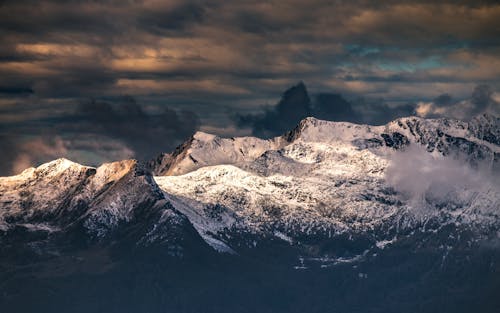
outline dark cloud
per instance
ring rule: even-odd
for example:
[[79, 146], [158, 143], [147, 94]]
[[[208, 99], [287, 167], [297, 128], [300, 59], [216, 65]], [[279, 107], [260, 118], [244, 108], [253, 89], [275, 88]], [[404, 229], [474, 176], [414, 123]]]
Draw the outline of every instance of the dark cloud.
[[[380, 124], [399, 116], [412, 114], [416, 104], [421, 113], [427, 104], [430, 116], [459, 116], [462, 109], [468, 114], [493, 110], [500, 85], [500, 6], [497, 1], [467, 1], [392, 0], [382, 2], [362, 0], [260, 1], [182, 0], [162, 1], [153, 0], [125, 1], [112, 0], [68, 1], [3, 0], [0, 6], [0, 122], [8, 124], [2, 134], [8, 141], [24, 145], [44, 131], [48, 133], [42, 142], [51, 147], [50, 137], [59, 136], [67, 154], [74, 153], [81, 160], [106, 160], [121, 155], [154, 153], [146, 144], [156, 144], [148, 139], [143, 143], [137, 136], [168, 136], [175, 142], [196, 127], [226, 135], [246, 134], [249, 129], [261, 136], [270, 136], [289, 129], [305, 115], [314, 115], [325, 119]], [[311, 98], [300, 85], [279, 103], [275, 98], [279, 92], [301, 80], [306, 81], [311, 89]], [[490, 85], [490, 95], [484, 90], [471, 98], [469, 92], [478, 83]], [[139, 108], [116, 100], [127, 93], [140, 103]], [[82, 104], [77, 112], [69, 103], [84, 103], [87, 98], [104, 99], [91, 103]], [[240, 123], [248, 129], [237, 128], [231, 118], [236, 115], [241, 116]], [[444, 93], [454, 95], [451, 100], [433, 98]], [[262, 103], [278, 103], [275, 107], [262, 111]], [[200, 120], [187, 113], [182, 111], [194, 111]], [[92, 140], [104, 143], [99, 147], [93, 145]], [[173, 127], [165, 128], [161, 123], [170, 123]], [[183, 123], [196, 126], [178, 128]], [[140, 130], [145, 124], [156, 125]]]
[[27, 139], [15, 134], [7, 135], [0, 135], [0, 149], [2, 152], [0, 155], [0, 176], [18, 173], [31, 166], [57, 158], [68, 155], [65, 142], [58, 136], [47, 136], [43, 134], [37, 136], [37, 137]]
[[19, 152], [12, 136], [1, 135], [0, 138], [1, 157], [0, 162], [0, 176], [11, 174], [13, 171], [13, 167], [12, 162], [19, 156]]
[[272, 108], [261, 114], [240, 116], [238, 122], [240, 126], [251, 126], [253, 134], [260, 137], [270, 137], [284, 132], [284, 130], [290, 130], [303, 118], [311, 115], [311, 101], [307, 92], [305, 84], [301, 82], [287, 90], [282, 96], [281, 100]]
[[88, 132], [111, 137], [123, 142], [126, 146], [133, 150], [136, 157], [140, 159], [145, 160], [165, 151], [170, 151], [195, 132], [199, 127], [200, 122], [198, 116], [190, 111], [177, 111], [164, 107], [161, 112], [154, 114], [147, 114], [133, 97], [124, 97], [121, 101], [113, 104], [106, 102], [92, 100], [84, 102], [80, 105], [72, 123], [77, 123], [73, 127], [75, 132]]
[[0, 86], [0, 94], [30, 94], [34, 93], [33, 89], [29, 87], [19, 86]]
[[314, 115], [322, 119], [334, 121], [353, 121], [356, 119], [357, 115], [353, 109], [351, 103], [344, 99], [340, 94], [325, 93], [321, 93], [314, 99], [316, 100], [314, 105], [313, 112]]
[[[419, 101], [407, 89], [413, 83], [458, 82], [450, 88], [458, 89], [477, 81], [486, 82], [496, 88], [500, 85], [498, 68], [500, 43], [497, 33], [500, 17], [500, 5], [492, 1], [387, 1], [383, 3], [366, 1], [269, 1], [264, 3], [251, 1], [145, 1], [2, 1], [0, 13], [0, 86], [12, 79], [28, 78], [35, 93], [43, 97], [114, 96], [125, 94], [164, 97], [171, 91], [168, 86], [183, 80], [185, 84], [180, 92], [190, 96], [193, 104], [202, 100], [214, 89], [198, 88], [202, 84], [220, 84], [228, 90], [237, 89], [256, 98], [275, 96], [276, 88], [270, 94], [263, 85], [280, 81], [281, 87], [301, 79], [321, 88], [336, 86], [341, 93], [357, 92], [386, 99], [406, 97], [408, 101]], [[234, 103], [240, 100], [232, 93], [222, 91], [223, 101]], [[420, 91], [426, 100], [435, 91], [425, 86]], [[125, 83], [131, 79], [136, 80], [134, 85]]]
[[416, 109], [417, 114], [423, 117], [437, 118], [438, 117], [450, 117], [463, 120], [468, 120], [479, 114], [487, 114], [500, 115], [500, 93], [494, 92], [490, 86], [482, 84], [475, 87], [470, 98], [462, 100], [455, 100], [448, 94], [444, 94], [437, 97], [432, 101], [428, 102], [419, 102]]
[[438, 106], [442, 107], [445, 106], [450, 106], [452, 103], [453, 105], [453, 100], [452, 96], [446, 93], [435, 98], [433, 102]]
[[292, 87], [285, 92], [279, 102], [273, 107], [259, 114], [255, 114], [241, 115], [237, 117], [237, 122], [240, 127], [250, 127], [253, 135], [261, 137], [270, 137], [280, 135], [291, 129], [298, 124], [299, 121], [306, 117], [311, 116], [321, 119], [333, 121], [343, 121], [355, 123], [377, 125], [384, 124], [396, 118], [413, 115], [415, 112], [415, 105], [411, 104], [398, 105], [391, 107], [381, 100], [368, 100], [364, 98], [359, 98], [349, 101], [345, 99], [342, 95], [334, 93], [320, 93], [311, 101], [308, 93], [305, 84], [301, 82], [297, 85]]
[[[184, 110], [176, 111], [166, 107], [158, 108], [156, 112], [147, 112], [131, 97], [124, 97], [113, 102], [97, 100], [86, 100], [77, 105], [75, 109], [64, 112], [58, 116], [37, 117], [30, 121], [4, 123], [0, 130], [0, 175], [4, 175], [17, 173], [26, 168], [61, 157], [66, 157], [85, 164], [94, 165], [107, 161], [134, 157], [140, 160], [148, 160], [163, 152], [172, 150], [190, 136], [199, 128], [200, 122], [198, 116], [193, 112]], [[20, 110], [20, 114], [27, 113]]]
[[273, 16], [266, 15], [261, 12], [252, 11], [248, 10], [241, 10], [235, 13], [235, 24], [241, 31], [259, 35], [264, 35], [271, 32], [277, 32], [285, 25], [277, 19], [271, 17]]
[[492, 109], [495, 108], [497, 109], [500, 104], [497, 100], [493, 99], [494, 93], [490, 86], [486, 85], [478, 85], [474, 90], [471, 97], [471, 105], [472, 103], [471, 110], [472, 108], [471, 114], [475, 115], [482, 112], [487, 110], [491, 107]]
[[181, 3], [173, 7], [167, 8], [153, 8], [147, 9], [139, 16], [137, 21], [139, 25], [141, 25], [147, 30], [155, 34], [165, 34], [165, 32], [179, 31], [184, 30], [192, 24], [202, 22], [205, 12], [205, 7], [199, 4], [188, 2], [184, 3]]
[[357, 118], [351, 120], [351, 122], [374, 125], [382, 125], [397, 118], [415, 115], [416, 104], [408, 103], [393, 105], [389, 105], [382, 99], [377, 99], [357, 98], [351, 101], [353, 109], [356, 113]]

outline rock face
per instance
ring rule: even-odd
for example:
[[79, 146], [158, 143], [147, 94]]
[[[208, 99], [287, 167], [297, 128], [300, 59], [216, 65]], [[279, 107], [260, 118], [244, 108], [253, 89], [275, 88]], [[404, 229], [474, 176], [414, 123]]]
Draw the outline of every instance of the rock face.
[[266, 151], [276, 149], [283, 145], [281, 138], [276, 138], [272, 140], [265, 140], [253, 137], [227, 138], [223, 138], [213, 135], [201, 132], [196, 132], [190, 139], [180, 146], [171, 154], [163, 154], [153, 161], [149, 162], [148, 166], [154, 174], [159, 176], [168, 175], [181, 175], [206, 166], [222, 164], [231, 164], [254, 160]]
[[26, 170], [19, 175], [0, 178], [0, 307], [10, 312], [354, 312], [456, 312], [498, 312], [500, 283], [500, 244], [499, 119], [492, 116], [480, 116], [467, 123], [448, 119], [430, 120], [413, 117], [399, 119], [382, 126], [360, 125], [307, 118], [288, 133], [270, 140], [249, 137], [223, 138], [199, 132], [171, 154], [164, 154], [144, 165], [128, 160], [89, 167], [61, 159]]
[[[477, 117], [469, 123], [447, 119], [429, 120], [413, 117], [399, 119], [382, 126], [359, 125], [306, 118], [294, 129], [280, 137], [264, 140], [252, 137], [224, 138], [199, 132], [171, 154], [165, 154], [143, 166], [132, 160], [104, 164], [97, 168], [82, 166], [63, 158], [25, 171], [18, 176], [0, 178], [0, 230], [3, 234], [3, 242], [30, 241], [36, 233], [47, 239], [73, 234], [85, 242], [101, 242], [126, 239], [140, 245], [163, 243], [179, 248], [183, 237], [197, 238], [217, 251], [237, 254], [257, 246], [262, 242], [275, 241], [287, 243], [302, 254], [333, 254], [332, 248], [327, 248], [333, 238], [354, 237], [364, 238], [361, 253], [393, 243], [418, 229], [433, 232], [452, 223], [456, 231], [471, 230], [478, 237], [492, 236], [499, 224], [499, 195], [498, 184], [493, 175], [479, 176], [479, 169], [486, 169], [486, 173], [497, 173], [499, 156], [499, 118], [485, 115]], [[395, 165], [395, 160], [411, 161], [419, 152], [431, 163], [460, 157], [478, 172], [464, 165], [467, 170], [456, 174], [458, 164], [442, 163], [441, 168], [450, 168], [443, 176], [463, 180], [463, 184], [441, 180], [426, 172], [427, 163]], [[408, 176], [421, 179], [416, 190], [409, 188]], [[315, 251], [310, 249], [310, 243], [318, 243]], [[409, 147], [421, 147], [412, 153]]]
[[445, 155], [452, 153], [462, 153], [469, 156], [471, 160], [493, 160], [497, 167], [500, 152], [499, 145], [499, 138], [500, 118], [490, 115], [481, 115], [468, 122], [446, 119], [426, 119], [415, 117], [401, 118], [382, 126], [357, 125], [345, 122], [333, 122], [318, 120], [314, 118], [307, 118], [300, 122], [298, 126], [283, 136], [268, 140], [263, 140], [255, 137], [223, 138], [214, 135], [198, 132], [171, 154], [163, 154], [153, 161], [149, 162], [148, 166], [156, 176], [175, 175], [182, 175], [205, 166], [242, 163], [255, 160], [265, 152], [271, 150], [278, 150], [299, 139], [306, 142], [342, 142], [354, 145], [361, 149], [372, 148], [384, 146], [396, 149], [402, 148], [413, 142], [424, 146], [431, 153], [436, 151]]
[[[19, 175], [0, 179], [0, 189], [1, 201], [0, 222], [2, 250], [17, 249], [24, 244], [28, 246], [50, 244], [54, 244], [69, 248], [76, 246], [110, 242], [118, 237], [122, 241], [129, 241], [146, 245], [154, 243], [161, 243], [176, 251], [181, 249], [186, 236], [197, 236], [188, 220], [167, 202], [150, 174], [134, 160], [128, 160], [104, 164], [97, 168], [83, 166], [65, 159], [59, 159], [35, 168], [29, 168]], [[43, 249], [39, 247], [38, 252], [43, 253]]]
[[[213, 158], [203, 160], [198, 170], [192, 154], [201, 151], [191, 146], [170, 166], [183, 175], [155, 176], [155, 180], [171, 203], [190, 220], [203, 238], [216, 249], [223, 251], [237, 251], [238, 247], [255, 245], [264, 238], [284, 241], [302, 248], [302, 242], [312, 241], [328, 243], [330, 238], [345, 236], [365, 237], [363, 252], [393, 243], [425, 225], [428, 232], [434, 232], [445, 224], [457, 225], [456, 231], [474, 228], [479, 236], [490, 236], [500, 224], [500, 202], [498, 183], [492, 178], [471, 172], [463, 173], [464, 164], [453, 163], [452, 157], [462, 156], [472, 166], [487, 167], [489, 173], [497, 169], [499, 148], [495, 143], [498, 120], [484, 115], [468, 123], [449, 120], [427, 120], [413, 117], [400, 119], [383, 126], [373, 126], [323, 121], [312, 118], [305, 119], [291, 132], [270, 141], [273, 145], [253, 145], [244, 153], [238, 154], [235, 145], [224, 145], [228, 155], [246, 156], [223, 159]], [[449, 159], [452, 165], [447, 176], [482, 181], [465, 186], [457, 182], [441, 181], [429, 173], [422, 177], [426, 164], [405, 164], [406, 176], [415, 175], [423, 179], [417, 191], [399, 192], [401, 180], [391, 165], [410, 146], [422, 148], [412, 154], [419, 153], [431, 163]], [[220, 145], [213, 143], [222, 139], [210, 137], [204, 144], [195, 143], [195, 147], [203, 147], [203, 155], [216, 155]], [[441, 195], [434, 192], [438, 183], [443, 183]], [[249, 138], [236, 138], [229, 142], [248, 142]], [[321, 253], [331, 253], [320, 246]]]

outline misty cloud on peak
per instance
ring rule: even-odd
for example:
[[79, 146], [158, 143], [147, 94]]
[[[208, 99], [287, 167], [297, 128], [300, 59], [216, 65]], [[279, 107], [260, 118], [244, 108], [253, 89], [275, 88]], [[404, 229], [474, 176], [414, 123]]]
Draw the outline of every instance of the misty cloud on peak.
[[461, 100], [462, 101], [455, 100], [448, 94], [443, 94], [437, 97], [433, 101], [427, 102], [420, 102], [417, 104], [416, 111], [417, 115], [428, 118], [449, 117], [462, 120], [468, 120], [477, 115], [486, 113], [487, 114], [500, 115], [500, 93], [496, 92], [495, 93], [489, 85], [481, 84], [475, 87], [469, 99]]
[[[452, 204], [459, 205], [470, 203], [473, 198], [477, 196], [477, 192], [488, 190], [500, 192], [498, 172], [486, 162], [478, 164], [474, 169], [466, 160], [466, 156], [461, 154], [454, 156], [436, 156], [431, 154], [422, 146], [411, 144], [406, 149], [394, 153], [390, 159], [390, 163], [385, 174], [385, 178], [390, 186], [407, 198], [412, 205], [413, 209], [424, 215], [430, 213], [428, 210], [435, 209], [435, 205], [448, 205]], [[494, 204], [490, 204], [493, 211], [497, 210]]]

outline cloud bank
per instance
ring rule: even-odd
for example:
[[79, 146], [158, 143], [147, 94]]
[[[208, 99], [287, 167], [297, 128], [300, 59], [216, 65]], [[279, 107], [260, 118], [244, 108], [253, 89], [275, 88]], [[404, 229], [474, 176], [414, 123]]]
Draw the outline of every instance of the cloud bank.
[[470, 98], [459, 101], [454, 100], [450, 94], [442, 94], [430, 102], [419, 102], [416, 108], [416, 112], [419, 116], [428, 118], [443, 117], [449, 117], [462, 120], [468, 120], [476, 115], [486, 113], [494, 115], [500, 115], [500, 93], [494, 92], [490, 86], [486, 85], [478, 85], [475, 88]]
[[37, 115], [28, 123], [12, 121], [0, 126], [0, 147], [3, 153], [0, 154], [0, 175], [8, 175], [18, 173], [28, 167], [37, 165], [56, 158], [65, 157], [84, 164], [96, 165], [102, 162], [131, 158], [136, 158], [140, 160], [148, 160], [163, 152], [172, 150], [190, 136], [198, 129], [200, 124], [198, 116], [194, 113], [189, 111], [176, 111], [166, 107], [156, 112], [148, 112], [131, 97], [124, 97], [120, 100], [110, 103], [91, 99], [83, 101], [68, 111], [62, 112], [60, 116], [51, 116], [41, 117]]
[[1, 2], [0, 19], [0, 92], [8, 98], [34, 95], [44, 98], [112, 97], [127, 94], [136, 98], [149, 97], [187, 106], [196, 106], [210, 97], [212, 117], [226, 108], [237, 110], [244, 106], [256, 109], [262, 99], [274, 99], [276, 93], [303, 79], [319, 91], [333, 89], [334, 93], [355, 94], [392, 101], [431, 100], [436, 94], [449, 93], [463, 97], [465, 91], [480, 83], [500, 88], [500, 40], [497, 33], [500, 22], [500, 6], [497, 1], [386, 1], [382, 3], [362, 0], [346, 1], [238, 1], [160, 1], [152, 0], [130, 1], [60, 1], [9, 0]]
[[494, 203], [484, 202], [484, 209], [497, 210], [500, 203], [500, 183], [498, 170], [494, 170], [490, 164], [483, 163], [473, 169], [464, 159], [432, 155], [422, 147], [414, 144], [409, 146], [403, 151], [394, 153], [386, 173], [386, 180], [395, 190], [403, 195], [408, 200], [410, 205], [417, 209], [416, 213], [427, 215], [434, 213], [440, 206], [446, 206], [452, 209], [469, 206], [478, 197], [489, 195], [493, 197]]
[[[306, 113], [326, 119], [381, 124], [392, 118], [411, 114], [415, 108], [421, 116], [462, 117], [484, 109], [484, 99], [468, 101], [470, 92], [478, 84], [490, 86], [490, 112], [497, 105], [500, 86], [500, 6], [497, 1], [461, 1], [394, 0], [379, 2], [362, 0], [256, 1], [186, 0], [160, 1], [154, 0], [114, 1], [0, 0], [0, 144], [4, 154], [2, 168], [10, 168], [16, 152], [28, 142], [39, 140], [53, 147], [56, 137], [61, 138], [64, 149], [52, 149], [62, 153], [75, 154], [78, 160], [97, 162], [131, 154], [140, 157], [154, 152], [134, 134], [173, 138], [168, 142], [178, 142], [180, 137], [197, 128], [227, 136], [253, 134], [268, 136], [286, 130]], [[280, 104], [279, 93], [302, 80], [308, 83], [310, 102], [292, 103], [293, 96]], [[137, 115], [124, 113], [123, 95], [134, 97], [141, 108]], [[90, 99], [95, 99], [94, 107], [86, 113], [74, 109]], [[451, 102], [435, 97], [444, 94], [452, 95]], [[237, 127], [234, 115], [245, 117]], [[160, 123], [172, 124], [172, 128], [162, 129]], [[90, 150], [99, 146], [103, 150]], [[153, 145], [158, 143], [143, 139]]]

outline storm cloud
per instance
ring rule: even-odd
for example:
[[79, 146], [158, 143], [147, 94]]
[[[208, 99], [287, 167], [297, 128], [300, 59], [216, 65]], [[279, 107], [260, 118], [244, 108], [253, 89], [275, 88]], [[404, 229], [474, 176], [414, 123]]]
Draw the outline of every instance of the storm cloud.
[[[478, 85], [489, 85], [491, 99], [497, 99], [500, 88], [500, 6], [497, 1], [448, 1], [406, 0], [377, 2], [364, 0], [344, 1], [222, 1], [216, 0], [62, 1], [6, 0], [0, 2], [0, 132], [3, 152], [12, 145], [20, 147], [37, 138], [51, 146], [56, 135], [61, 138], [67, 154], [92, 163], [122, 155], [146, 156], [157, 150], [142, 143], [156, 143], [149, 139], [140, 140], [137, 136], [172, 137], [171, 143], [196, 128], [226, 136], [251, 134], [266, 136], [283, 131], [307, 113], [328, 119], [380, 124], [391, 118], [412, 114], [416, 107], [420, 115], [459, 117], [460, 103], [470, 113], [483, 111], [483, 99], [469, 101], [471, 91]], [[293, 105], [290, 99], [280, 104], [279, 94], [301, 81], [307, 82], [309, 100]], [[138, 109], [123, 103], [124, 95], [132, 96], [141, 110], [136, 117], [122, 111]], [[454, 105], [434, 101], [437, 95], [450, 94]], [[101, 150], [88, 150], [96, 145], [92, 138], [106, 147]], [[190, 125], [162, 129], [159, 124]], [[246, 121], [235, 122], [234, 116], [246, 117]], [[102, 112], [107, 112], [111, 120], [104, 119]], [[126, 125], [135, 125], [133, 133]], [[142, 130], [142, 125], [155, 125]], [[93, 98], [94, 103], [82, 105]]]
[[4, 124], [0, 131], [4, 135], [0, 137], [0, 147], [2, 151], [0, 155], [0, 175], [5, 175], [17, 173], [28, 167], [60, 157], [66, 157], [79, 162], [90, 165], [96, 165], [101, 162], [129, 158], [134, 158], [144, 161], [154, 157], [159, 153], [172, 150], [195, 132], [199, 127], [199, 117], [194, 113], [186, 110], [176, 111], [166, 107], [157, 112], [148, 112], [132, 97], [128, 96], [117, 100], [112, 103], [93, 99], [89, 99], [82, 101], [66, 112], [61, 112], [59, 116], [36, 116], [32, 120], [19, 122], [13, 121]]
[[454, 99], [450, 94], [443, 94], [437, 97], [433, 101], [427, 102], [419, 102], [416, 109], [417, 114], [423, 117], [428, 117], [432, 118], [439, 117], [450, 117], [463, 120], [467, 120], [479, 114], [485, 114], [500, 115], [500, 93], [494, 92], [490, 86], [486, 85], [477, 85], [474, 89], [470, 97], [459, 101]]
[[199, 128], [199, 117], [191, 111], [183, 111], [177, 112], [166, 107], [155, 114], [147, 114], [133, 97], [124, 97], [118, 104], [113, 104], [92, 100], [81, 103], [75, 116], [74, 120], [77, 126], [72, 126], [77, 132], [86, 132], [109, 136], [122, 142], [132, 149], [136, 158], [143, 159], [151, 158], [157, 154], [172, 149], [194, 133]]
[[0, 31], [2, 38], [0, 57], [1, 85], [10, 85], [10, 90], [29, 91], [48, 97], [77, 96], [97, 97], [128, 94], [135, 96], [175, 94], [179, 96], [190, 96], [191, 101], [209, 95], [227, 103], [247, 98], [275, 97], [276, 93], [302, 79], [319, 90], [332, 88], [341, 93], [361, 93], [365, 96], [392, 98], [428, 97], [441, 91], [453, 93], [461, 88], [482, 82], [498, 88], [500, 40], [497, 36], [500, 18], [500, 4], [490, 1], [386, 1], [382, 4], [366, 1], [253, 1], [137, 1], [3, 1], [0, 8]]

